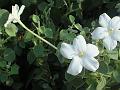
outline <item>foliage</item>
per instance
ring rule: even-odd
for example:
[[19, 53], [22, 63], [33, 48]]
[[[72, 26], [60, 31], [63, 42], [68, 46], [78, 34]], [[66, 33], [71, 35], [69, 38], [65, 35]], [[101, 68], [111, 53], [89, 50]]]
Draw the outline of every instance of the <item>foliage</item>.
[[[111, 89], [118, 90], [120, 87], [120, 51], [119, 46], [114, 50], [108, 53], [105, 48], [104, 49], [100, 41], [92, 41], [91, 37], [91, 33], [95, 28], [99, 26], [98, 23], [98, 18], [100, 14], [105, 13], [112, 17], [120, 14], [120, 0], [4, 0], [0, 0], [0, 90], [8, 89], [9, 90], [113, 90]], [[53, 44], [59, 49], [62, 42], [72, 43], [73, 39], [80, 34], [84, 36], [87, 42], [95, 44], [99, 46], [100, 54], [97, 58], [100, 63], [99, 69], [95, 72], [91, 72], [84, 69], [79, 75], [75, 76], [70, 75], [66, 73], [70, 61], [61, 56], [60, 52], [55, 50], [45, 43], [34, 36], [23, 28], [18, 24], [10, 24], [5, 29], [4, 24], [7, 20], [9, 12], [11, 12], [11, 6], [15, 4], [22, 5], [26, 6], [25, 10], [21, 16], [21, 21], [29, 28], [34, 32], [40, 36], [44, 38]]]

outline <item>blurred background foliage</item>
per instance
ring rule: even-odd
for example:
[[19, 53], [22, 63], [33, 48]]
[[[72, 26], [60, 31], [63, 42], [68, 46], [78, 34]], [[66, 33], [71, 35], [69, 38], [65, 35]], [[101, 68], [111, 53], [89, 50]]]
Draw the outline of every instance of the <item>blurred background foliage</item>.
[[107, 53], [103, 50], [101, 45], [101, 53], [99, 57], [98, 57], [100, 61], [101, 65], [98, 71], [94, 73], [84, 70], [81, 74], [75, 77], [68, 74], [66, 72], [68, 66], [70, 61], [63, 58], [60, 54], [44, 43], [36, 38], [28, 32], [23, 29], [20, 25], [16, 24], [11, 25], [7, 30], [3, 26], [7, 19], [9, 12], [11, 12], [11, 5], [18, 4], [19, 6], [24, 5], [26, 6], [25, 10], [21, 16], [21, 19], [24, 24], [36, 33], [40, 35], [55, 45], [59, 48], [62, 41], [71, 43], [75, 36], [79, 34], [83, 35], [86, 38], [87, 42], [91, 42], [90, 32], [92, 32], [98, 25], [98, 18], [100, 14], [105, 13], [112, 17], [120, 14], [120, 0], [0, 0], [0, 90], [118, 90], [120, 87], [120, 52], [119, 48], [118, 48], [112, 52]]

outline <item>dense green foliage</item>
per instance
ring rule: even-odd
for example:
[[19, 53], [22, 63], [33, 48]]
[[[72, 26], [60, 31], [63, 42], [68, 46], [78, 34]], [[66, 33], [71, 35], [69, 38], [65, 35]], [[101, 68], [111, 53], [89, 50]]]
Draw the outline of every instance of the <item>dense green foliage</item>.
[[[95, 28], [99, 26], [98, 21], [99, 15], [105, 12], [111, 17], [118, 15], [120, 15], [120, 0], [0, 0], [0, 90], [6, 90], [4, 89], [11, 90], [118, 90], [120, 87], [120, 48], [118, 44], [117, 48], [110, 52], [107, 52], [103, 46], [101, 41], [97, 42], [96, 41], [92, 41], [91, 37], [91, 33]], [[87, 42], [95, 44], [99, 46], [100, 53], [97, 58], [100, 63], [99, 69], [95, 72], [91, 72], [84, 69], [79, 75], [75, 76], [70, 75], [66, 73], [66, 71], [69, 65], [70, 61], [61, 56], [61, 54], [57, 51], [28, 32], [24, 29], [18, 24], [11, 24], [6, 28], [4, 28], [4, 24], [7, 20], [9, 12], [11, 12], [11, 8], [13, 4], [18, 4], [19, 6], [23, 5], [27, 6], [21, 16], [21, 21], [29, 28], [33, 31], [53, 44], [59, 48], [60, 48], [60, 44], [64, 41], [64, 42], [71, 43], [76, 36], [80, 34], [84, 36]]]

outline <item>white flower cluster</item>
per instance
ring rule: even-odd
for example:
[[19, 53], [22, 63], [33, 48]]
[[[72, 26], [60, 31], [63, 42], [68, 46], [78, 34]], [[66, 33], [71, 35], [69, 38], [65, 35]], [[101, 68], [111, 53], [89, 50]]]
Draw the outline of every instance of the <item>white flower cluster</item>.
[[[77, 75], [81, 72], [83, 67], [87, 69], [88, 70], [95, 72], [99, 67], [99, 62], [93, 57], [96, 57], [99, 53], [98, 47], [92, 44], [86, 44], [86, 42], [83, 36], [80, 35], [78, 36], [73, 40], [73, 44], [71, 45], [72, 44], [62, 43], [61, 45], [60, 52], [64, 57], [68, 59], [72, 59], [72, 60], [68, 68], [67, 73], [71, 74], [72, 75]], [[116, 16], [111, 19], [106, 13], [102, 13], [104, 14], [100, 15], [99, 19], [99, 23], [101, 26], [102, 27], [97, 27], [92, 33], [92, 38], [95, 39], [103, 39], [103, 44], [107, 50], [113, 50], [117, 45], [117, 41], [120, 41], [120, 17]]]
[[19, 22], [17, 21], [20, 20], [20, 16], [22, 13], [25, 7], [23, 4], [19, 10], [19, 7], [16, 3], [15, 6], [12, 6], [12, 13], [10, 13], [7, 21], [4, 25], [6, 27], [8, 27], [6, 26], [12, 22], [15, 23]]

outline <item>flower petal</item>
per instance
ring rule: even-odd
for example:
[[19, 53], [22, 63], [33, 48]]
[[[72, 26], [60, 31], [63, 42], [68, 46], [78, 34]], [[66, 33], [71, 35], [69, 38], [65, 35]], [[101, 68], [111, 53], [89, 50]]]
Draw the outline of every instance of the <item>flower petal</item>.
[[112, 38], [115, 40], [120, 42], [120, 30], [114, 30], [112, 34]]
[[99, 24], [103, 27], [108, 27], [108, 24], [111, 19], [106, 13], [104, 13], [100, 15], [99, 20]]
[[94, 57], [98, 55], [99, 53], [98, 47], [92, 44], [87, 44], [87, 46], [86, 55], [90, 57]]
[[60, 52], [64, 57], [68, 59], [72, 59], [75, 54], [75, 50], [74, 52], [72, 45], [66, 43], [62, 43], [61, 45]]
[[81, 35], [77, 36], [73, 41], [73, 46], [75, 50], [77, 53], [81, 52], [85, 52], [86, 50], [86, 42], [83, 36]]
[[9, 15], [8, 19], [4, 25], [4, 27], [8, 27], [6, 26], [12, 22], [14, 18], [13, 18], [12, 14], [9, 14]]
[[112, 39], [110, 36], [103, 39], [103, 44], [107, 50], [113, 50], [117, 45], [117, 41]]
[[21, 15], [25, 7], [25, 5], [22, 5], [18, 13], [19, 17]]
[[96, 59], [91, 57], [92, 58], [88, 57], [84, 57], [86, 58], [83, 58], [82, 62], [83, 60], [83, 67], [87, 69], [88, 70], [95, 72], [99, 67], [99, 63]]
[[67, 73], [68, 73], [72, 75], [77, 75], [81, 72], [83, 67], [81, 61], [81, 60], [78, 56], [74, 56], [76, 57], [73, 57], [73, 59], [70, 64], [68, 68]]
[[116, 16], [114, 17], [110, 20], [109, 25], [110, 29], [114, 29], [112, 30], [116, 29], [114, 30], [119, 29], [120, 29], [120, 17]]
[[15, 6], [12, 6], [12, 14], [13, 14], [17, 15], [19, 10], [19, 7], [16, 3]]
[[108, 29], [103, 27], [99, 27], [95, 29], [92, 33], [92, 38], [95, 39], [102, 39], [107, 36], [108, 36], [107, 30]]

